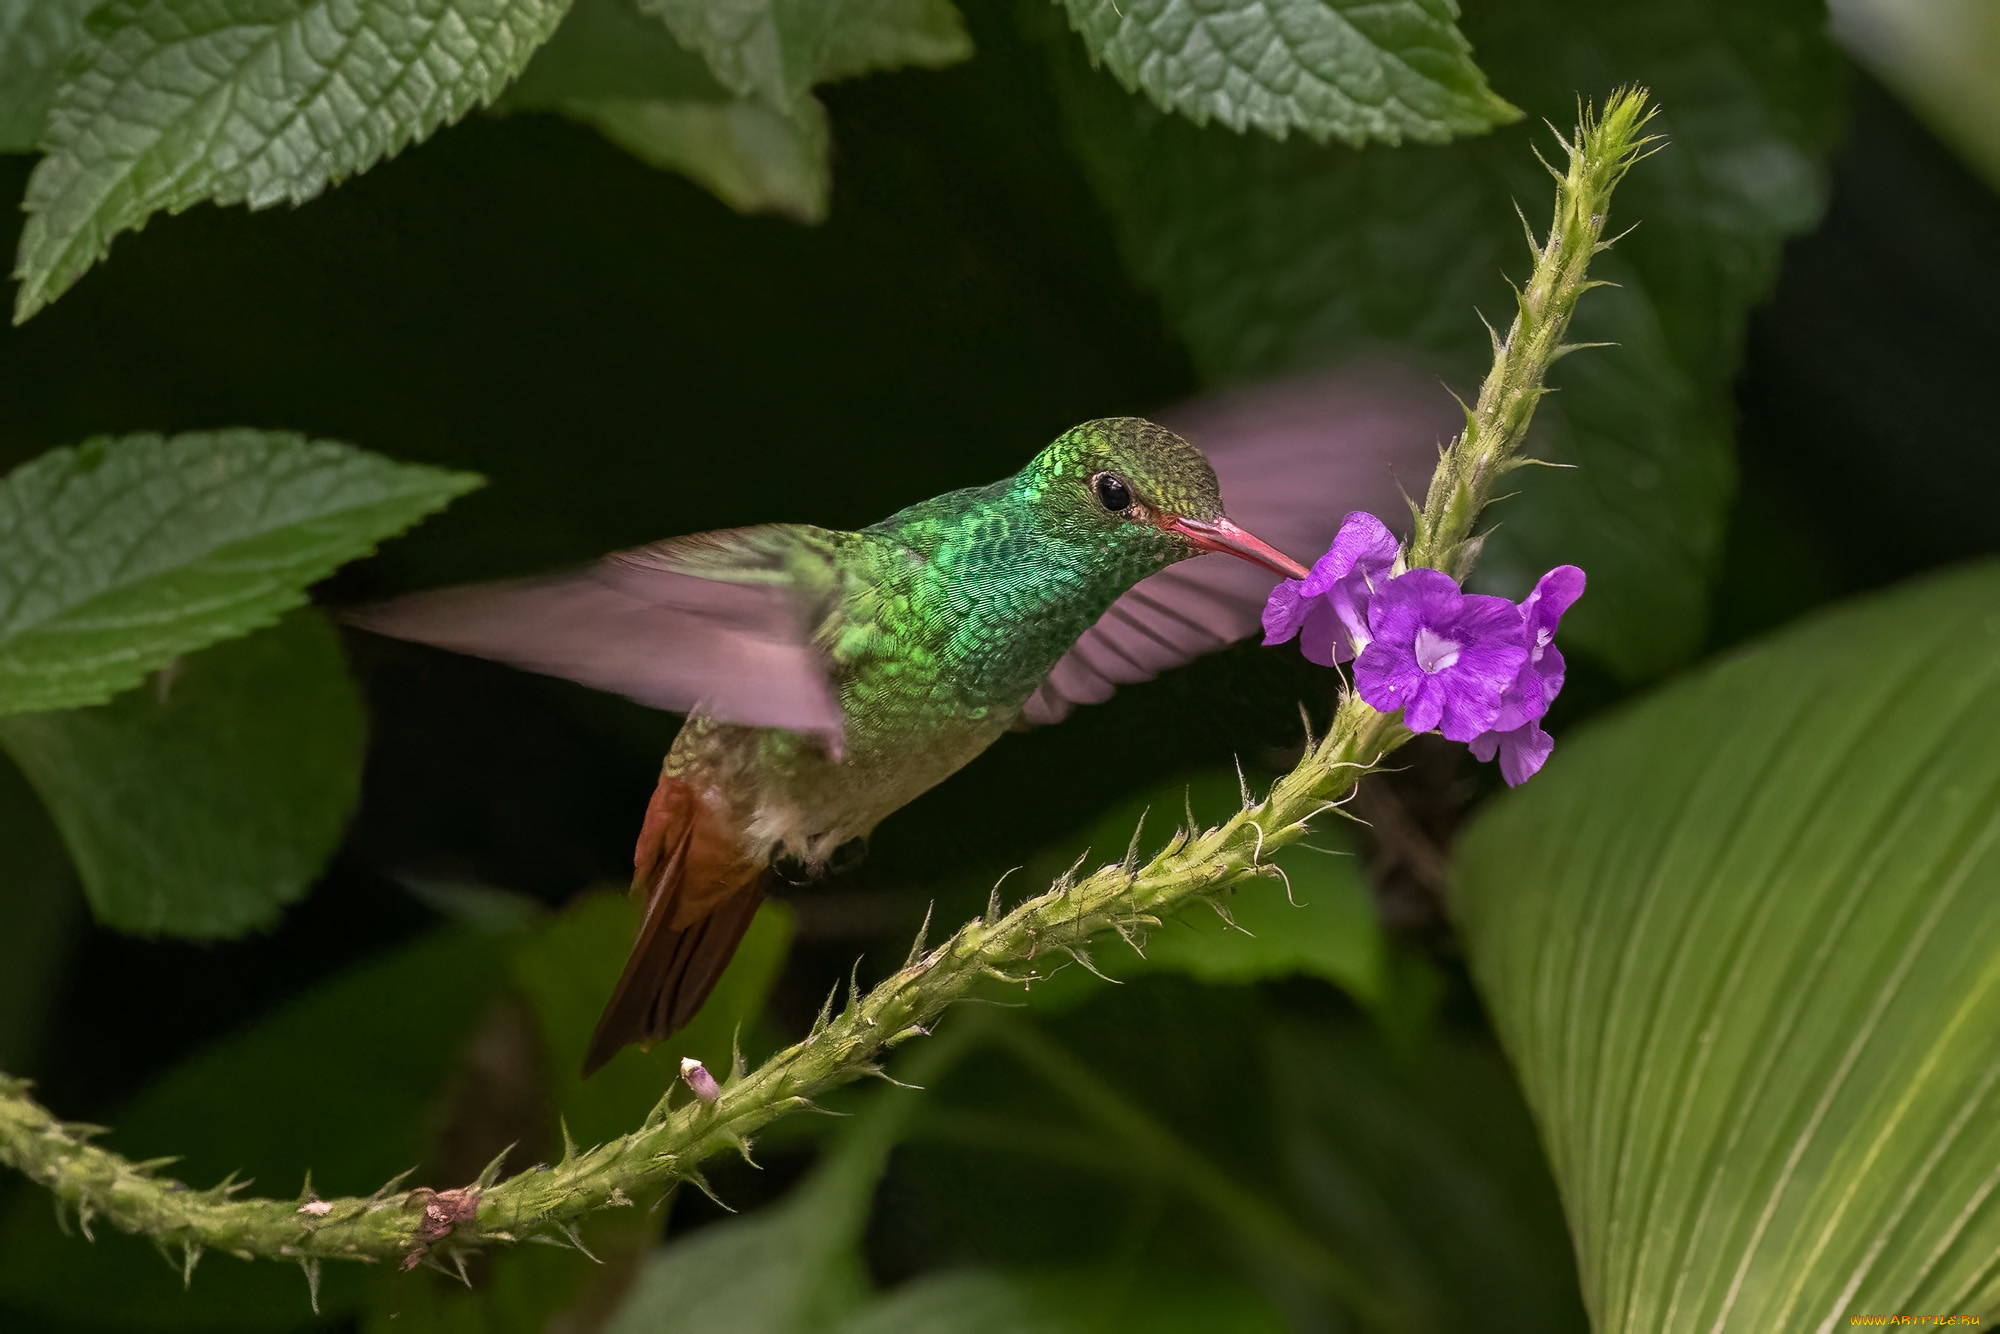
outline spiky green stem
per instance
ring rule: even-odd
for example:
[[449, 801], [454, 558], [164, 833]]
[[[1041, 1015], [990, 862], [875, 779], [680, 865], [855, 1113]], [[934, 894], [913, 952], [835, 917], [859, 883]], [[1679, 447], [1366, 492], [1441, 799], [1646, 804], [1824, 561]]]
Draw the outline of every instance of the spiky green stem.
[[[500, 1182], [497, 1163], [467, 1187], [445, 1192], [384, 1190], [371, 1197], [333, 1200], [237, 1198], [233, 1184], [197, 1192], [161, 1175], [162, 1163], [135, 1163], [89, 1143], [95, 1128], [62, 1124], [30, 1097], [27, 1083], [0, 1076], [0, 1160], [49, 1188], [87, 1231], [96, 1219], [178, 1250], [189, 1271], [205, 1250], [299, 1262], [313, 1280], [323, 1259], [412, 1263], [488, 1244], [573, 1237], [577, 1220], [685, 1181], [699, 1181], [698, 1165], [715, 1154], [740, 1148], [765, 1125], [835, 1087], [876, 1072], [886, 1051], [925, 1032], [943, 1012], [994, 978], [1017, 980], [1042, 957], [1062, 953], [1087, 963], [1089, 942], [1113, 932], [1131, 939], [1198, 899], [1211, 898], [1254, 875], [1279, 874], [1269, 861], [1408, 737], [1406, 730], [1350, 694], [1342, 698], [1329, 733], [1265, 796], [1213, 829], [1179, 831], [1163, 851], [1058, 884], [1006, 913], [994, 907], [932, 950], [917, 949], [898, 973], [816, 1022], [807, 1038], [727, 1082], [717, 1103], [661, 1101], [636, 1131]], [[1615, 93], [1602, 116], [1582, 115], [1558, 184], [1552, 231], [1534, 250], [1535, 266], [1463, 434], [1443, 451], [1408, 553], [1409, 561], [1462, 576], [1478, 550], [1474, 527], [1497, 479], [1514, 466], [1548, 367], [1567, 350], [1562, 340], [1592, 257], [1609, 244], [1601, 238], [1613, 188], [1651, 142], [1642, 133], [1652, 114], [1643, 90]]]
[[1655, 113], [1643, 89], [1615, 93], [1601, 118], [1583, 110], [1573, 140], [1560, 140], [1568, 153], [1566, 172], [1551, 171], [1558, 181], [1553, 221], [1546, 238], [1538, 244], [1522, 218], [1535, 263], [1526, 286], [1515, 289], [1516, 313], [1504, 338], [1492, 330], [1494, 359], [1460, 436], [1444, 452], [1434, 473], [1407, 552], [1408, 565], [1432, 567], [1463, 581], [1477, 557], [1480, 541], [1474, 531], [1499, 479], [1526, 462], [1519, 452], [1553, 363], [1579, 346], [1563, 342], [1571, 316], [1582, 293], [1602, 284], [1587, 279], [1589, 261], [1613, 243], [1603, 238], [1612, 192], [1632, 165], [1649, 153], [1658, 141], [1642, 133]]

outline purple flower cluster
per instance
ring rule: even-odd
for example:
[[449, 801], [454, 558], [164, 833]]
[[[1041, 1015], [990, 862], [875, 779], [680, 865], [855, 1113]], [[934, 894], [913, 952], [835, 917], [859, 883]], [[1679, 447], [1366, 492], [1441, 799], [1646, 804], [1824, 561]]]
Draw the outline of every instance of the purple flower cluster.
[[1266, 645], [1299, 638], [1305, 657], [1326, 667], [1353, 658], [1355, 685], [1364, 702], [1385, 713], [1401, 708], [1405, 725], [1418, 732], [1439, 731], [1450, 740], [1465, 742], [1480, 761], [1498, 760], [1507, 784], [1520, 785], [1540, 769], [1553, 749], [1553, 739], [1538, 725], [1563, 685], [1565, 664], [1552, 640], [1563, 613], [1584, 593], [1585, 573], [1570, 565], [1546, 573], [1523, 603], [1465, 592], [1447, 574], [1423, 568], [1396, 573], [1400, 550], [1392, 533], [1374, 516], [1359, 512], [1348, 515], [1330, 549], [1302, 580], [1285, 580], [1272, 591], [1263, 615]]

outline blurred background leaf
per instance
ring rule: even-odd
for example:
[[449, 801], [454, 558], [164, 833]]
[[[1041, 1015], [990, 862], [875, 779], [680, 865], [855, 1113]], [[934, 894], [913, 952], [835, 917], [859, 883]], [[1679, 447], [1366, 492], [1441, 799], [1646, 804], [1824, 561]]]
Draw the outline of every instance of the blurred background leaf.
[[1989, 1040], [2000, 1012], [2000, 632], [2000, 568], [1987, 562], [1844, 607], [1746, 650], [1577, 737], [1534, 786], [1494, 806], [1460, 847], [1455, 900], [1479, 981], [1535, 1109], [1576, 1235], [1587, 1299], [1599, 1331], [1830, 1326], [1853, 1314], [1929, 1311], [1990, 1316], [2000, 1305], [1991, 1259], [2000, 1240], [2000, 1207], [1991, 1190], [2000, 1155], [2000, 1071]]
[[349, 447], [282, 432], [234, 431], [93, 439], [78, 447], [51, 450], [0, 479], [0, 592], [8, 595], [0, 630], [0, 714], [97, 704], [184, 653], [273, 622], [278, 614], [305, 601], [305, 587], [480, 484], [476, 477], [396, 463]]
[[961, 16], [948, 0], [732, 0], [717, 5], [701, 0], [636, 0], [642, 11], [658, 18], [684, 47], [700, 54], [716, 77], [737, 96], [756, 97], [775, 109], [789, 111], [802, 103], [813, 84], [904, 66], [941, 67], [967, 58], [972, 50]]
[[6, 0], [0, 7], [0, 152], [17, 153], [38, 150], [45, 118], [65, 64], [84, 39], [84, 18], [99, 0]]
[[825, 109], [809, 96], [788, 107], [733, 93], [712, 74], [700, 56], [678, 44], [660, 20], [638, 11], [630, 0], [576, 0], [560, 27], [497, 104], [506, 111], [557, 111], [593, 128], [649, 166], [680, 172], [741, 213], [772, 212], [811, 224], [825, 219], [832, 182]]
[[[649, 1260], [606, 1334], [638, 1334], [669, 1327], [726, 1328], [748, 1334], [802, 1334], [827, 1328], [862, 1301], [868, 1281], [859, 1246], [879, 1179], [890, 1154], [921, 1105], [921, 1089], [894, 1088], [873, 1094], [860, 1116], [831, 1137], [813, 1172], [782, 1201], [749, 1217], [729, 1219], [662, 1249]], [[907, 1073], [926, 1080], [939, 1076], [962, 1052], [967, 1034], [924, 1044], [900, 1064]]]
[[1239, 1309], [1248, 1328], [1275, 1310], [1290, 1328], [1342, 1328], [1357, 1315], [1348, 1300], [1358, 1289], [1378, 1308], [1362, 1325], [1444, 1330], [1468, 1327], [1546, 1331], [1584, 1328], [1559, 1207], [1505, 1064], [1474, 1037], [1441, 1037], [1404, 1051], [1387, 1043], [1323, 986], [1206, 987], [1165, 975], [1107, 989], [1060, 1017], [997, 1016], [979, 1053], [936, 1085], [887, 1181], [871, 1245], [878, 1273], [927, 1273], [969, 1266], [1011, 1273], [1066, 1269], [1077, 1283], [1134, 1294], [1168, 1275], [1196, 1290], [1252, 1292]]
[[96, 707], [0, 717], [0, 743], [25, 772], [63, 834], [97, 920], [126, 932], [200, 937], [235, 936], [268, 924], [309, 889], [341, 838], [359, 792], [364, 745], [362, 708], [333, 629], [318, 612], [301, 609], [270, 629], [192, 655], [158, 676], [155, 684]]
[[2000, 189], [2000, 83], [1990, 76], [2000, 58], [2000, 10], [1979, 0], [1830, 0], [1834, 31], [1847, 49], [1927, 121], [1992, 186]]

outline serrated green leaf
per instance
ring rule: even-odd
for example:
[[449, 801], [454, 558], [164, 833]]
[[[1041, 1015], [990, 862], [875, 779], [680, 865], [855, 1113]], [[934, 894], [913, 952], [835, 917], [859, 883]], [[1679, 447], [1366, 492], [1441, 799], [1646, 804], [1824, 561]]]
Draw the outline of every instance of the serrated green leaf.
[[1731, 387], [1747, 312], [1773, 280], [1782, 238], [1811, 224], [1824, 196], [1823, 158], [1832, 136], [1840, 71], [1819, 4], [1798, 0], [1674, 5], [1529, 0], [1473, 13], [1465, 23], [1488, 73], [1537, 123], [1435, 149], [1388, 154], [1243, 138], [1162, 115], [1066, 58], [1058, 80], [1074, 140], [1117, 227], [1129, 267], [1159, 298], [1209, 382], [1255, 379], [1393, 345], [1421, 354], [1467, 395], [1490, 358], [1478, 311], [1504, 328], [1514, 306], [1504, 278], [1524, 276], [1530, 263], [1515, 203], [1539, 226], [1552, 188], [1533, 155], [1552, 146], [1539, 120], [1572, 124], [1576, 98], [1637, 81], [1655, 89], [1668, 146], [1621, 186], [1614, 225], [1644, 224], [1593, 264], [1593, 274], [1621, 285], [1582, 302], [1573, 337], [1618, 343], [1562, 360], [1537, 415], [1536, 452], [1578, 468], [1517, 473], [1519, 495], [1492, 511], [1497, 528], [1481, 566], [1481, 586], [1520, 596], [1540, 571], [1566, 561], [1589, 570], [1592, 591], [1565, 623], [1565, 639], [1630, 679], [1653, 674], [1691, 655], [1704, 636], [1707, 594], [1733, 484]]
[[1142, 91], [1159, 106], [1203, 125], [1213, 121], [1239, 132], [1252, 127], [1282, 139], [1294, 129], [1317, 141], [1441, 142], [1515, 120], [1522, 114], [1490, 90], [1456, 24], [1455, 0], [1119, 0], [1064, 0], [1073, 26], [1083, 37], [1094, 61], [1104, 63], [1128, 90]]
[[940, 67], [968, 58], [972, 48], [961, 17], [948, 0], [639, 0], [640, 9], [660, 19], [683, 46], [702, 55], [718, 80], [737, 96], [755, 97], [782, 111], [797, 107], [814, 84], [904, 66]]
[[18, 263], [17, 323], [51, 302], [106, 253], [113, 238], [161, 211], [177, 212], [202, 201], [263, 207], [305, 199], [415, 142], [497, 95], [555, 28], [567, 5], [562, 0], [114, 0], [92, 14], [84, 50], [66, 73], [46, 123], [46, 155], [29, 181]]
[[[315, 1189], [325, 1195], [364, 1194], [433, 1156], [437, 1115], [468, 1039], [505, 982], [510, 938], [450, 928], [432, 933], [321, 982], [295, 1000], [183, 1060], [115, 1116], [106, 1144], [134, 1159], [181, 1154], [166, 1174], [206, 1189], [231, 1171], [255, 1180], [257, 1193], [280, 1197], [299, 1189], [309, 1168]], [[165, 1265], [150, 1242], [98, 1226], [95, 1245], [58, 1230], [46, 1193], [26, 1190], [10, 1197], [0, 1215], [0, 1299], [97, 1330], [244, 1332], [293, 1330], [313, 1323], [304, 1281], [295, 1266], [212, 1257], [198, 1267], [185, 1293], [179, 1259]], [[335, 1318], [355, 1311], [380, 1275], [379, 1267], [327, 1264], [319, 1295], [322, 1314]], [[438, 1187], [449, 1185], [419, 1169], [416, 1179]]]
[[40, 147], [41, 132], [62, 71], [84, 39], [84, 18], [100, 0], [0, 0], [0, 153], [28, 152]]
[[684, 174], [741, 213], [777, 213], [808, 224], [824, 220], [832, 182], [825, 112], [809, 95], [785, 111], [754, 98], [735, 96], [712, 75], [703, 61], [676, 43], [661, 23], [636, 11], [629, 0], [578, 0], [554, 36], [539, 52], [498, 105], [508, 111], [543, 110], [558, 112], [592, 128], [648, 165]]
[[302, 897], [337, 844], [358, 796], [364, 747], [363, 713], [332, 627], [317, 613], [300, 610], [272, 629], [192, 655], [154, 685], [96, 707], [0, 718], [0, 743], [26, 773], [64, 836], [98, 921], [126, 932], [229, 938], [271, 923], [284, 906]]
[[1992, 1036], [2000, 1025], [2000, 564], [1984, 563], [1851, 604], [1756, 645], [1577, 737], [1564, 737], [1543, 775], [1490, 809], [1459, 841], [1453, 897], [1477, 978], [1538, 1118], [1576, 1239], [1584, 1289], [1598, 1332], [1831, 1329], [1862, 1313], [1999, 1315], [2000, 1077]]
[[41, 455], [0, 481], [0, 715], [99, 703], [187, 652], [274, 622], [282, 612], [305, 602], [305, 587], [481, 483], [476, 476], [393, 462], [349, 447], [279, 432], [235, 431], [101, 438]]

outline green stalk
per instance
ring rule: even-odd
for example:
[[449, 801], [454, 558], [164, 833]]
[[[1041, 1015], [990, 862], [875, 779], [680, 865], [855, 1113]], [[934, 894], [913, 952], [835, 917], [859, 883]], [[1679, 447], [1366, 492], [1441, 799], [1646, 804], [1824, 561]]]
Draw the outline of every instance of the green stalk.
[[1519, 454], [1550, 369], [1557, 360], [1582, 346], [1563, 342], [1572, 313], [1583, 292], [1604, 284], [1587, 279], [1589, 260], [1613, 244], [1603, 238], [1612, 192], [1629, 169], [1658, 143], [1642, 133], [1655, 113], [1643, 89], [1615, 93], [1601, 118], [1584, 111], [1572, 140], [1560, 141], [1568, 152], [1566, 172], [1550, 171], [1558, 180], [1553, 222], [1543, 243], [1527, 237], [1535, 262], [1527, 286], [1515, 289], [1517, 311], [1504, 339], [1492, 330], [1494, 361], [1474, 406], [1467, 410], [1465, 430], [1443, 454], [1433, 474], [1406, 558], [1409, 565], [1436, 568], [1462, 581], [1476, 560], [1481, 540], [1473, 533], [1499, 479], [1530, 461]]
[[[47, 1187], [87, 1233], [96, 1220], [149, 1238], [176, 1255], [189, 1275], [205, 1250], [298, 1262], [314, 1285], [324, 1259], [437, 1264], [490, 1244], [574, 1238], [578, 1219], [700, 1177], [698, 1165], [716, 1154], [742, 1149], [760, 1128], [840, 1085], [877, 1072], [887, 1051], [928, 1031], [942, 1013], [992, 980], [1024, 981], [1043, 955], [1065, 954], [1087, 963], [1090, 944], [1114, 933], [1131, 941], [1198, 899], [1212, 899], [1251, 876], [1281, 874], [1270, 862], [1410, 734], [1350, 693], [1342, 697], [1329, 733], [1265, 796], [1213, 829], [1178, 831], [1163, 851], [1058, 883], [1004, 914], [996, 896], [988, 912], [927, 952], [920, 940], [903, 969], [837, 1012], [823, 1012], [805, 1039], [727, 1082], [718, 1101], [670, 1107], [671, 1091], [633, 1132], [500, 1182], [498, 1161], [467, 1186], [446, 1192], [381, 1190], [372, 1196], [332, 1200], [239, 1198], [235, 1183], [194, 1191], [162, 1174], [166, 1162], [136, 1163], [89, 1143], [97, 1128], [63, 1124], [32, 1099], [27, 1083], [0, 1076], [0, 1161]], [[1609, 246], [1602, 231], [1615, 185], [1654, 141], [1642, 134], [1653, 113], [1643, 89], [1615, 93], [1601, 117], [1583, 112], [1558, 181], [1552, 230], [1534, 249], [1535, 266], [1462, 434], [1443, 451], [1406, 559], [1462, 577], [1477, 555], [1476, 524], [1498, 478], [1514, 467], [1547, 370], [1569, 348], [1562, 340], [1594, 255]]]

